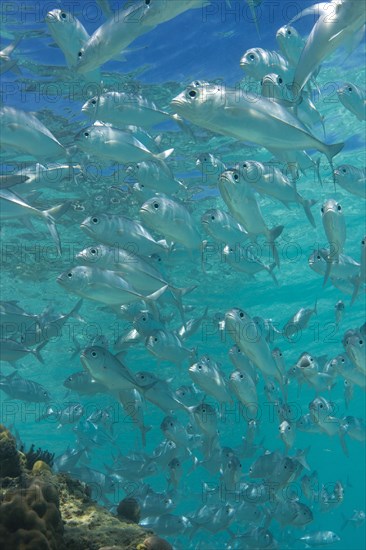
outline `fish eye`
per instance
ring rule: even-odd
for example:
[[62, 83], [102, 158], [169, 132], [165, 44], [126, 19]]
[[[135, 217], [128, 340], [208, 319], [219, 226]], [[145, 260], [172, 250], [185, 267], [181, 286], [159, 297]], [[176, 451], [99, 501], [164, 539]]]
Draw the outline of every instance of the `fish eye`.
[[81, 58], [83, 54], [83, 52], [81, 51], [78, 52], [78, 57]]
[[151, 0], [145, 0], [145, 4], [148, 5], [149, 5]]
[[338, 211], [342, 211], [342, 209], [341, 205], [338, 204], [337, 207]]
[[243, 379], [244, 378], [243, 374], [240, 374], [240, 378]]
[[245, 163], [241, 166], [243, 166], [243, 168], [247, 168], [248, 164], [247, 166], [247, 163]]
[[244, 317], [244, 313], [242, 312], [240, 312], [239, 315], [240, 318], [243, 318]]
[[72, 272], [69, 272], [67, 275], [68, 278], [72, 278], [73, 275]]
[[317, 255], [317, 259], [320, 260], [321, 258], [321, 256], [319, 255]]
[[319, 405], [320, 408], [323, 408], [323, 404], [321, 402]]
[[64, 19], [68, 18], [67, 17], [67, 14], [64, 12], [61, 13], [61, 18]]
[[254, 54], [250, 54], [249, 57], [249, 59], [254, 60], [255, 58]]
[[215, 220], [215, 216], [213, 214], [211, 217], [211, 220]]
[[99, 219], [97, 217], [93, 217], [92, 219], [92, 223], [94, 224], [98, 224], [99, 223]]
[[359, 344], [362, 345], [363, 345], [363, 340], [359, 340]]
[[239, 175], [238, 174], [234, 174], [233, 177], [234, 180], [237, 181], [239, 180]]
[[84, 136], [87, 137], [89, 137], [89, 132], [84, 132]]
[[157, 336], [156, 338], [155, 336], [154, 341], [157, 342], [158, 340]]
[[92, 99], [91, 102], [92, 105], [96, 105], [97, 102], [96, 99]]
[[188, 94], [191, 98], [195, 98], [197, 94], [198, 93], [194, 90], [190, 90]]
[[96, 357], [97, 356], [97, 352], [96, 351], [92, 351], [91, 354], [92, 357]]
[[321, 212], [324, 213], [324, 207], [322, 206], [321, 208]]
[[290, 29], [288, 29], [287, 32], [288, 35], [291, 35], [292, 33]]
[[153, 205], [155, 209], [158, 209], [159, 207], [159, 203], [155, 202]]
[[348, 91], [351, 92], [353, 91], [353, 88], [352, 87], [348, 87]]
[[280, 76], [278, 79], [278, 83], [281, 84], [283, 83], [283, 80]]
[[96, 248], [95, 250], [94, 248], [90, 250], [90, 254], [92, 255], [96, 255], [97, 253]]
[[346, 168], [343, 168], [342, 171], [342, 173], [346, 174], [345, 173], [347, 172]]

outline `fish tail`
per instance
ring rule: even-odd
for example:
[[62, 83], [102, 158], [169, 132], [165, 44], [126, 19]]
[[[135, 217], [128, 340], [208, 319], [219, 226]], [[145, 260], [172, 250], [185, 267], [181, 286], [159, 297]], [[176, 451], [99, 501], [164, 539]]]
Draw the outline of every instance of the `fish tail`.
[[361, 277], [357, 276], [352, 281], [354, 285], [354, 289], [351, 300], [350, 305], [352, 306], [354, 303], [358, 295], [360, 287], [361, 281]]
[[55, 220], [59, 219], [69, 208], [71, 204], [71, 200], [51, 208], [47, 210], [41, 211], [46, 220], [48, 228], [55, 243], [57, 248], [58, 254], [61, 255], [61, 244], [60, 239], [55, 222]]
[[44, 364], [44, 360], [41, 354], [40, 355], [40, 350], [47, 344], [47, 340], [37, 346], [33, 351], [33, 353], [40, 363]]
[[343, 451], [345, 455], [345, 456], [349, 457], [349, 454], [345, 439], [345, 434], [343, 433], [341, 433], [339, 434], [340, 438], [340, 443]]
[[169, 157], [174, 151], [174, 148], [173, 148], [166, 150], [160, 153], [153, 155], [157, 160], [161, 160], [162, 161]]
[[344, 146], [344, 142], [330, 145], [326, 145], [325, 148], [324, 152], [327, 157], [328, 161], [330, 165], [331, 171], [332, 172], [334, 185], [335, 185], [335, 179], [333, 161], [333, 157], [337, 155], [343, 148]]
[[276, 262], [272, 262], [274, 263], [271, 263], [267, 270], [269, 274], [270, 274], [273, 279], [274, 283], [277, 285], [275, 286], [279, 286], [278, 280], [273, 272], [274, 268], [277, 266]]
[[146, 447], [146, 433], [150, 431], [152, 428], [152, 426], [147, 426], [144, 425], [140, 426], [141, 435], [142, 439], [142, 443], [143, 447]]
[[323, 284], [323, 288], [324, 288], [330, 275], [332, 267], [332, 260], [329, 258], [328, 257], [326, 264], [326, 268], [324, 276]]
[[315, 229], [316, 225], [311, 209], [312, 206], [317, 203], [317, 200], [313, 199], [309, 200], [303, 199], [302, 204], [305, 213], [309, 221]]
[[273, 228], [269, 231], [269, 242], [274, 259], [277, 266], [279, 266], [280, 262], [277, 249], [276, 250], [275, 242], [274, 242], [281, 234], [284, 228], [284, 225], [280, 225]]

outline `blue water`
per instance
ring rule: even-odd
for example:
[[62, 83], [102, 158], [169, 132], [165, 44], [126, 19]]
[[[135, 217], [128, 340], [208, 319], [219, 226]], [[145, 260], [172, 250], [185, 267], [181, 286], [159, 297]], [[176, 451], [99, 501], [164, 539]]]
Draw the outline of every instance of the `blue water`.
[[[195, 290], [183, 298], [183, 304], [195, 308], [185, 316], [199, 317], [208, 305], [208, 316], [200, 330], [183, 344], [217, 360], [228, 378], [233, 369], [227, 353], [234, 342], [218, 328], [213, 316], [238, 306], [254, 316], [272, 319], [279, 331], [301, 307], [312, 308], [317, 299], [317, 314], [292, 343], [282, 335], [269, 345], [282, 349], [288, 370], [303, 352], [331, 359], [344, 351], [342, 340], [345, 330], [359, 328], [365, 321], [365, 296], [363, 291], [351, 307], [351, 296], [328, 283], [323, 289], [322, 278], [309, 268], [308, 257], [315, 248], [328, 246], [319, 209], [326, 199], [333, 198], [341, 202], [348, 231], [344, 253], [360, 261], [360, 242], [365, 233], [365, 200], [334, 186], [327, 160], [321, 154], [320, 169], [323, 187], [311, 171], [300, 177], [296, 185], [303, 196], [318, 200], [312, 210], [317, 228], [310, 227], [301, 207], [292, 204], [290, 210], [275, 200], [259, 197], [260, 208], [269, 227], [282, 224], [286, 227], [277, 242], [282, 266], [275, 271], [279, 282], [278, 288], [264, 271], [251, 280], [226, 265], [218, 247], [204, 257], [206, 268], [203, 272], [199, 255], [193, 258], [182, 249], [171, 256], [164, 270], [177, 287], [197, 285]], [[129, 48], [123, 61], [112, 60], [101, 67], [104, 89], [137, 92], [154, 101], [162, 109], [193, 80], [220, 81], [233, 87], [245, 77], [238, 60], [249, 47], [277, 50], [275, 31], [312, 2], [263, 1], [258, 17], [260, 39], [244, 1], [232, 0], [232, 13], [224, 0], [216, 0], [201, 9], [190, 10], [137, 39]], [[2, 222], [1, 301], [16, 300], [25, 311], [39, 314], [50, 305], [56, 313], [69, 312], [79, 299], [56, 284], [57, 276], [75, 264], [74, 255], [92, 242], [78, 227], [85, 217], [104, 211], [139, 219], [140, 198], [110, 188], [126, 180], [125, 166], [119, 166], [120, 177], [111, 176], [116, 170], [104, 165], [102, 177], [97, 156], [87, 171], [97, 175], [82, 184], [39, 188], [22, 193], [29, 203], [41, 210], [71, 199], [71, 209], [57, 223], [63, 249], [59, 258], [43, 222], [34, 221], [35, 234], [16, 220]], [[2, 104], [35, 113], [65, 147], [73, 146], [73, 136], [89, 123], [80, 108], [88, 97], [85, 89], [66, 68], [64, 57], [48, 32], [43, 16], [52, 8], [72, 9], [90, 34], [105, 20], [95, 2], [2, 2], [2, 48], [18, 33], [25, 33], [14, 54], [22, 74], [7, 72], [1, 77]], [[142, 449], [140, 434], [112, 396], [105, 394], [82, 397], [75, 393], [65, 394], [64, 379], [83, 368], [75, 348], [84, 348], [97, 334], [106, 337], [111, 353], [117, 338], [131, 328], [130, 323], [92, 301], [84, 299], [80, 314], [84, 321], [70, 318], [58, 336], [50, 340], [42, 350], [43, 366], [31, 354], [17, 362], [20, 375], [43, 384], [51, 394], [53, 408], [59, 411], [71, 403], [82, 403], [85, 420], [92, 411], [110, 406], [115, 419], [113, 444], [92, 445], [87, 466], [105, 473], [116, 455], [142, 450], [149, 454], [164, 437], [159, 427], [166, 413], [149, 402], [145, 403], [145, 424], [153, 426]], [[359, 550], [365, 548], [365, 523], [358, 530], [351, 525], [340, 531], [342, 517], [350, 518], [355, 510], [365, 510], [365, 443], [347, 438], [349, 457], [343, 453], [338, 435], [297, 433], [290, 457], [299, 449], [306, 449], [310, 472], [317, 471], [320, 486], [342, 482], [345, 499], [331, 511], [323, 512], [316, 497], [312, 502], [302, 494], [299, 478], [290, 487], [313, 512], [313, 521], [301, 529], [289, 525], [282, 528], [275, 519], [269, 527], [280, 549], [305, 547], [299, 538], [314, 531], [332, 530], [342, 538], [329, 548]], [[177, 178], [185, 182], [189, 191], [181, 196], [205, 239], [199, 216], [211, 207], [227, 210], [215, 186], [208, 188], [195, 163], [200, 152], [211, 152], [229, 166], [246, 159], [269, 160], [272, 156], [263, 148], [243, 143], [191, 126], [198, 139], [193, 143], [171, 122], [152, 129], [152, 136], [162, 135], [161, 149], [175, 148], [168, 162]], [[315, 105], [324, 117], [327, 143], [346, 141], [343, 151], [334, 159], [335, 165], [365, 166], [365, 125], [348, 112], [337, 99], [336, 88], [345, 81], [365, 88], [365, 44], [363, 40], [351, 54], [340, 49], [323, 63], [317, 82], [322, 92]], [[16, 429], [26, 446], [33, 443], [58, 455], [76, 444], [74, 425], [58, 426], [54, 418], [39, 420], [45, 411], [46, 405], [13, 400], [1, 391], [1, 422]], [[219, 485], [220, 477], [198, 466], [193, 472], [191, 458], [181, 458], [184, 472], [177, 488], [175, 514], [191, 515], [205, 503], [204, 482]], [[286, 452], [278, 434], [279, 421], [263, 390], [264, 383], [261, 377], [258, 385], [259, 405], [255, 418], [260, 429], [255, 441], [263, 446], [250, 458], [241, 459], [244, 482], [253, 461], [266, 450]], [[167, 380], [173, 389], [191, 383], [187, 360], [180, 368], [170, 362], [157, 360], [142, 344], [129, 347], [124, 362], [134, 372], [146, 369]], [[219, 411], [219, 440], [221, 445], [238, 446], [247, 429], [247, 421], [234, 405], [221, 406], [209, 395], [206, 400]], [[209, 549], [237, 548], [225, 530], [215, 534], [199, 529], [193, 538], [175, 533], [165, 536], [178, 549]], [[337, 376], [332, 391], [319, 392], [334, 405], [333, 413], [338, 419], [348, 415], [365, 419], [365, 392], [356, 386], [348, 410], [344, 401], [343, 377]], [[296, 382], [290, 383], [288, 401], [296, 405], [299, 416], [308, 412], [308, 406], [317, 393], [305, 385], [299, 394]], [[30, 156], [3, 147], [0, 157], [3, 168], [36, 162]], [[100, 487], [95, 496], [104, 496], [112, 510], [127, 493], [121, 485], [106, 495]], [[144, 480], [157, 491], [167, 490], [166, 470]], [[163, 303], [160, 310], [166, 315], [174, 313], [167, 329], [178, 329], [181, 324], [177, 310]], [[315, 21], [310, 16], [294, 24], [299, 33], [306, 37]], [[335, 324], [334, 305], [342, 299], [346, 307], [338, 328]], [[255, 526], [233, 521], [231, 531], [239, 536]], [[8, 363], [1, 362], [1, 373], [7, 375], [14, 371]], [[188, 414], [178, 413], [181, 422], [188, 424]], [[129, 484], [128, 493], [134, 494], [136, 486]], [[111, 1], [112, 10], [122, 4]]]

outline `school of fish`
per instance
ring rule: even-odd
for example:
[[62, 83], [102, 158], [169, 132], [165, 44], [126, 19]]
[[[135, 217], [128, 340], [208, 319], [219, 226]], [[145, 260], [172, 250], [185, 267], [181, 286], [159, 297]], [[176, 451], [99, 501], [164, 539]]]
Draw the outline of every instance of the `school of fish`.
[[[36, 30], [13, 31], [11, 21], [7, 27], [9, 44], [0, 51], [0, 74], [9, 87], [32, 72], [34, 50], [22, 46], [41, 32], [63, 56], [62, 66], [42, 69], [32, 78], [50, 77], [48, 83], [71, 79], [79, 83], [67, 108], [69, 120], [64, 124], [51, 99], [46, 112], [4, 100], [0, 108], [1, 171], [0, 184], [3, 285], [0, 306], [0, 390], [3, 403], [17, 401], [38, 405], [38, 426], [60, 441], [54, 467], [96, 488], [95, 498], [114, 512], [120, 500], [131, 495], [140, 505], [141, 525], [168, 539], [175, 549], [287, 549], [330, 546], [348, 549], [352, 533], [365, 528], [365, 512], [347, 503], [348, 475], [343, 471], [326, 480], [319, 463], [346, 460], [350, 471], [364, 455], [366, 425], [358, 404], [365, 409], [366, 371], [366, 326], [364, 316], [366, 283], [365, 168], [349, 154], [347, 124], [357, 129], [351, 136], [365, 145], [365, 91], [359, 82], [340, 81], [333, 97], [340, 115], [332, 119], [330, 107], [322, 102], [328, 71], [343, 63], [364, 45], [365, 4], [358, 0], [335, 0], [306, 7], [272, 34], [279, 48], [265, 50], [259, 0], [239, 1], [251, 15], [235, 38], [244, 46], [241, 58], [229, 60], [238, 70], [238, 84], [227, 84], [221, 72], [215, 80], [205, 80], [205, 63], [196, 80], [148, 86], [134, 80], [138, 73], [122, 77], [125, 55], [133, 61], [135, 42], [187, 16], [195, 27], [209, 14], [232, 8], [239, 0], [137, 0], [115, 8], [112, 2], [93, 2], [102, 14], [89, 34], [75, 10], [65, 10], [61, 0], [45, 13]], [[246, 44], [245, 25], [255, 25], [257, 44]], [[309, 15], [307, 37], [296, 30], [299, 20]], [[335, 529], [333, 510], [342, 511], [343, 522]], [[349, 222], [358, 216], [363, 226], [350, 231]], [[49, 383], [56, 360], [59, 384]], [[110, 63], [119, 63], [120, 73], [106, 71]], [[34, 300], [48, 305], [33, 309]], [[309, 295], [308, 280], [317, 292]], [[317, 244], [307, 250], [307, 238]]]

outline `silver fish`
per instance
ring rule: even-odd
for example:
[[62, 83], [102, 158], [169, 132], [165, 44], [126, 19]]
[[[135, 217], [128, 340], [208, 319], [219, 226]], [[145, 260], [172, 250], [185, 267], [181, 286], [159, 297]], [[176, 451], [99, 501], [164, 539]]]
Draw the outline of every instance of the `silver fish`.
[[202, 241], [201, 235], [197, 230], [196, 225], [191, 215], [185, 207], [181, 204], [165, 197], [154, 197], [143, 204], [140, 209], [140, 215], [145, 223], [158, 232], [181, 244], [190, 250], [199, 248]]
[[82, 266], [78, 266], [64, 272], [57, 277], [57, 282], [69, 292], [85, 297], [91, 300], [111, 305], [118, 304], [126, 304], [140, 300], [155, 300], [166, 290], [167, 286], [162, 286], [158, 291], [146, 296], [139, 292], [117, 273], [113, 271], [100, 269], [96, 267]]
[[339, 185], [344, 189], [356, 196], [359, 196], [366, 199], [366, 168], [361, 168], [355, 167], [351, 165], [339, 165], [334, 172], [335, 183]]
[[238, 170], [229, 170], [220, 175], [219, 181], [219, 188], [221, 195], [232, 214], [243, 226], [250, 236], [265, 235], [271, 248], [272, 253], [276, 264], [279, 265], [279, 256], [275, 245], [275, 241], [282, 233], [284, 226], [280, 225], [271, 229], [268, 228], [262, 216], [259, 205], [253, 191]]
[[242, 141], [254, 142], [271, 150], [304, 150], [314, 148], [324, 153], [332, 168], [332, 159], [342, 148], [344, 144], [327, 145], [315, 138], [299, 120], [284, 107], [268, 99], [246, 92], [245, 96], [235, 89], [225, 88], [220, 85], [209, 84], [198, 81], [193, 83], [185, 90], [171, 101], [172, 106], [177, 110], [180, 115], [203, 127], [218, 133], [230, 136]]
[[328, 199], [321, 208], [323, 226], [326, 234], [330, 249], [325, 276], [324, 277], [323, 286], [324, 286], [331, 272], [333, 264], [337, 264], [339, 261], [339, 256], [343, 251], [346, 238], [346, 225], [341, 204], [334, 199]]
[[124, 163], [136, 162], [153, 159], [164, 160], [172, 153], [174, 149], [169, 149], [161, 153], [152, 153], [139, 139], [129, 132], [109, 126], [95, 123], [94, 125], [84, 128], [75, 136], [74, 140], [75, 144], [85, 152], [89, 154], [95, 155], [101, 158], [117, 162]]
[[344, 83], [337, 91], [338, 98], [345, 108], [355, 115], [360, 122], [366, 120], [366, 99], [365, 92], [361, 88], [354, 84], [348, 83]]
[[296, 68], [293, 85], [295, 93], [300, 93], [307, 81], [322, 62], [330, 56], [338, 47], [357, 34], [365, 24], [365, 10], [363, 4], [357, 0], [334, 0], [333, 1], [315, 5], [302, 11], [288, 23], [291, 25], [303, 16], [313, 14], [319, 14], [319, 19], [314, 25], [307, 39]]
[[23, 378], [16, 371], [7, 376], [0, 375], [0, 389], [6, 393], [11, 399], [17, 399], [34, 403], [50, 402], [51, 397], [48, 391], [40, 384], [34, 381]]
[[3, 106], [0, 110], [0, 116], [2, 147], [6, 148], [8, 146], [29, 154], [37, 159], [48, 158], [54, 160], [66, 158], [66, 149], [55, 137], [33, 114], [10, 107]]

